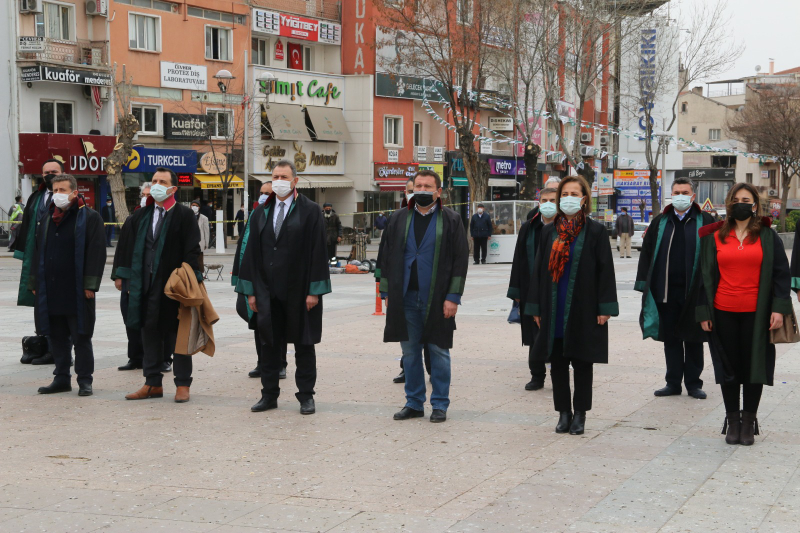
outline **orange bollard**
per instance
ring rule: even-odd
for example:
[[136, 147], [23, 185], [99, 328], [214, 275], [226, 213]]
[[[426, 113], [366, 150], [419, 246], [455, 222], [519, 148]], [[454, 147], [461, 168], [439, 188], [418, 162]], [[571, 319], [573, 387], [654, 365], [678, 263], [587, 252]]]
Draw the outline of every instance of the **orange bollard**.
[[382, 302], [380, 294], [380, 288], [379, 290], [380, 283], [376, 281], [376, 294], [375, 311], [371, 316], [385, 316], [385, 313], [383, 311]]

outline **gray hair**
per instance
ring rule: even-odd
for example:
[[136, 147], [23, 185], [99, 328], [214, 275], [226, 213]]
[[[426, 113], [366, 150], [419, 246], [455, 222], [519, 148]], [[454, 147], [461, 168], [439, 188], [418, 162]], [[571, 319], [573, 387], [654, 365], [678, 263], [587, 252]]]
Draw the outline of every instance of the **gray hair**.
[[695, 186], [694, 181], [687, 177], [678, 177], [673, 180], [672, 187], [676, 185], [680, 185], [682, 184], [689, 185], [693, 193], [694, 191], [695, 193]]
[[292, 177], [295, 178], [297, 177], [297, 171], [295, 166], [294, 163], [284, 159], [285, 160], [280, 160], [275, 166], [275, 168], [282, 167], [288, 167], [291, 169]]
[[59, 182], [68, 181], [70, 184], [70, 191], [77, 191], [77, 180], [73, 175], [69, 174], [61, 174], [53, 177], [50, 183], [54, 184]]
[[146, 190], [148, 190], [151, 188], [152, 184], [151, 182], [144, 182], [140, 187], [140, 193], [142, 193]]
[[[559, 178], [555, 177], [551, 177], [544, 183], [544, 188], [553, 188], [557, 189], [558, 185], [559, 184], [561, 180]], [[555, 185], [550, 185], [548, 184], [552, 183]]]

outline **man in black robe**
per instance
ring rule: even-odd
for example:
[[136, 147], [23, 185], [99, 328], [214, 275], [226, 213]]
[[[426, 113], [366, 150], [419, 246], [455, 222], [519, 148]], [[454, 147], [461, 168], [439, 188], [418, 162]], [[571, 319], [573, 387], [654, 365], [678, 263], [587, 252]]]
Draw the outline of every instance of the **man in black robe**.
[[288, 342], [294, 343], [296, 366], [295, 378], [301, 414], [313, 414], [315, 410], [316, 355], [314, 345], [321, 341], [322, 325], [322, 296], [331, 292], [324, 218], [317, 204], [296, 192], [297, 174], [292, 162], [281, 160], [273, 170], [273, 191], [263, 207], [253, 212], [250, 222], [249, 236], [241, 262], [236, 291], [247, 295], [249, 308], [256, 314], [257, 326], [262, 344], [259, 365], [261, 371], [262, 397], [250, 410], [258, 412], [277, 408], [277, 399], [280, 393], [279, 378], [283, 365], [284, 345]]
[[441, 179], [434, 171], [422, 170], [414, 178], [414, 197], [402, 208], [392, 215], [382, 238], [385, 242], [382, 252], [380, 283], [381, 297], [385, 300], [387, 316], [383, 342], [401, 342], [405, 378], [406, 406], [393, 416], [396, 421], [423, 416], [426, 392], [423, 367], [423, 346], [427, 343], [431, 354], [432, 411], [430, 422], [444, 422], [449, 405], [450, 357], [456, 313], [464, 288], [468, 265], [468, 246], [465, 232], [460, 216], [452, 210], [443, 206], [440, 200]]
[[102, 217], [87, 206], [77, 191], [77, 182], [73, 175], [62, 174], [52, 178], [52, 202], [49, 207], [50, 215], [40, 221], [36, 234], [29, 288], [35, 297], [36, 322], [39, 333], [47, 336], [55, 363], [54, 378], [50, 385], [38, 388], [40, 395], [72, 391], [70, 368], [72, 345], [75, 350], [75, 368], [80, 397], [92, 395], [94, 363], [92, 340], [95, 321], [95, 293], [99, 290], [106, 259], [106, 252]]
[[[165, 354], [175, 343], [179, 323], [178, 316], [179, 303], [164, 295], [164, 288], [172, 272], [186, 262], [194, 271], [198, 281], [202, 283], [202, 273], [199, 268], [200, 244], [200, 232], [193, 210], [176, 202], [174, 197], [178, 183], [176, 173], [166, 168], [158, 168], [153, 175], [150, 196], [145, 207], [135, 211], [128, 221], [130, 230], [123, 242], [118, 244], [120, 254], [115, 271], [115, 284], [118, 290], [122, 290], [124, 279], [128, 284], [128, 306], [126, 316], [126, 327], [140, 330], [142, 338], [144, 386], [136, 392], [125, 396], [129, 401], [164, 397], [162, 384]], [[173, 370], [176, 389], [175, 402], [187, 403], [192, 382], [192, 359], [190, 355], [175, 354]]]

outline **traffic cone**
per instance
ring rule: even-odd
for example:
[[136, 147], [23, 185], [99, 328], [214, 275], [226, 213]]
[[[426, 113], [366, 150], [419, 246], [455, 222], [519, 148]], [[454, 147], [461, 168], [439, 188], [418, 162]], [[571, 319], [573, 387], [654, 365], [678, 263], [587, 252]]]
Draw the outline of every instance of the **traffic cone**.
[[376, 282], [376, 294], [375, 311], [371, 316], [385, 316], [385, 313], [383, 311], [381, 295], [380, 296], [379, 282]]

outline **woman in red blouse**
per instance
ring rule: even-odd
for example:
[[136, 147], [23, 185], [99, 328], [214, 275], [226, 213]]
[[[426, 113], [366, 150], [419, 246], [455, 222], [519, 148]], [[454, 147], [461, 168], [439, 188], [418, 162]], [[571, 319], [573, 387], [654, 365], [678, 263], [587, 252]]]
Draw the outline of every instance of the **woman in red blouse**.
[[[757, 190], [750, 184], [738, 183], [730, 191], [727, 201], [727, 220], [700, 228], [701, 251], [700, 262], [702, 278], [698, 287], [696, 317], [705, 332], [709, 332], [709, 344], [717, 382], [720, 386], [727, 414], [723, 430], [728, 444], [752, 445], [758, 430], [756, 415], [764, 384], [772, 386], [775, 363], [775, 348], [770, 342], [769, 330], [781, 328], [785, 316], [792, 312], [789, 265], [782, 242], [775, 231], [770, 228], [771, 219], [758, 217], [760, 199]], [[740, 412], [740, 390], [744, 398]]]

